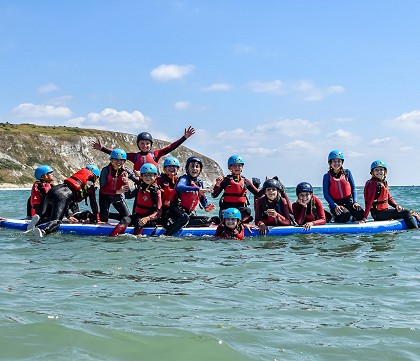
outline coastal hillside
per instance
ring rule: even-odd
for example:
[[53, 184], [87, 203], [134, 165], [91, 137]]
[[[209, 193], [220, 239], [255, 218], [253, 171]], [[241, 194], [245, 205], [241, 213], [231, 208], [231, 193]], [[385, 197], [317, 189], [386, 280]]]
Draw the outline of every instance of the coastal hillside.
[[[119, 147], [128, 152], [137, 152], [136, 135], [116, 132], [60, 126], [39, 126], [31, 124], [18, 124], [0, 123], [0, 188], [23, 188], [31, 187], [34, 181], [34, 169], [41, 164], [47, 164], [53, 167], [57, 183], [61, 181], [79, 169], [90, 163], [96, 164], [100, 169], [109, 163], [109, 155], [91, 148], [92, 141], [99, 139], [102, 144], [110, 148]], [[184, 146], [180, 147], [170, 154], [180, 160], [182, 168], [179, 173], [184, 173], [183, 166], [187, 158], [193, 155], [197, 155], [203, 160], [204, 168], [202, 179], [210, 185], [214, 184], [214, 180], [223, 173], [221, 168], [215, 161]], [[168, 146], [168, 142], [155, 139], [152, 149], [156, 149]], [[127, 161], [127, 166], [131, 168], [132, 164]]]

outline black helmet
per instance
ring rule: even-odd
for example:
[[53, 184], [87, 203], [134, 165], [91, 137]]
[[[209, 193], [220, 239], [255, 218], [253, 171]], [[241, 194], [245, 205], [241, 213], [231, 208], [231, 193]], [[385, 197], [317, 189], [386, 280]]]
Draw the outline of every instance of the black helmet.
[[137, 145], [139, 141], [143, 140], [147, 140], [151, 142], [153, 145], [153, 138], [151, 134], [147, 132], [143, 132], [139, 134], [138, 133], [137, 140]]
[[188, 158], [186, 162], [185, 169], [187, 170], [190, 163], [194, 162], [198, 162], [200, 165], [201, 170], [203, 168], [203, 164], [201, 159], [200, 158], [195, 156], [192, 156]]
[[296, 188], [296, 193], [297, 197], [300, 193], [304, 192], [313, 193], [313, 189], [310, 183], [306, 182], [302, 182], [298, 184]]
[[268, 179], [263, 183], [263, 187], [264, 191], [266, 188], [277, 188], [279, 191], [283, 191], [284, 188], [282, 184], [278, 180], [274, 179]]

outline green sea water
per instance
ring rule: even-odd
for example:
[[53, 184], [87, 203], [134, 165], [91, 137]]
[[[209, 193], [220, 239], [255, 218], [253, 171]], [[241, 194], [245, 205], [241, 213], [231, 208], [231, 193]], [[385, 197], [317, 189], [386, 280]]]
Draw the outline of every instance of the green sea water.
[[[306, 235], [249, 239], [244, 241], [162, 237], [138, 238], [123, 236], [116, 239], [55, 234], [40, 240], [10, 229], [0, 229], [0, 360], [154, 360], [158, 361], [223, 360], [419, 360], [420, 353], [420, 230], [372, 235]], [[0, 191], [0, 216], [14, 218], [23, 217], [29, 191]], [[420, 187], [394, 187], [390, 191], [403, 207], [420, 209]]]

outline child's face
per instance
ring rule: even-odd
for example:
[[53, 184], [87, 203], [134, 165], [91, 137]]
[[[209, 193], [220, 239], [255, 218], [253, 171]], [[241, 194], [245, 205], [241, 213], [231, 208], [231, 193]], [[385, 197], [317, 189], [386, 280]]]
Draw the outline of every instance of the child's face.
[[268, 199], [272, 201], [275, 200], [278, 196], [278, 189], [274, 187], [269, 187], [265, 189], [265, 194]]
[[140, 140], [138, 143], [138, 148], [143, 152], [149, 152], [151, 150], [152, 144], [149, 140]]
[[235, 175], [240, 175], [242, 172], [244, 165], [242, 164], [234, 164], [229, 166], [228, 167], [228, 168], [234, 176]]
[[381, 167], [377, 167], [373, 169], [373, 174], [376, 178], [380, 179], [384, 179], [386, 172], [385, 168]]
[[331, 167], [334, 171], [338, 171], [342, 166], [343, 164], [343, 160], [341, 159], [336, 158], [331, 160]]
[[312, 197], [312, 194], [308, 192], [302, 192], [298, 194], [298, 203], [303, 204], [308, 204]]
[[238, 223], [238, 219], [236, 218], [228, 218], [224, 219], [224, 222], [227, 227], [231, 229], [235, 229], [237, 227]]
[[123, 167], [125, 163], [125, 160], [121, 159], [111, 159], [110, 161], [112, 166], [113, 166], [114, 169], [119, 169]]
[[173, 165], [169, 165], [164, 167], [164, 171], [167, 175], [172, 176], [176, 176], [179, 169], [179, 167]]
[[54, 181], [54, 176], [52, 172], [51, 172], [49, 173], [48, 173], [42, 176], [42, 179], [49, 183], [55, 182]]
[[198, 177], [201, 172], [201, 167], [200, 163], [196, 162], [191, 162], [190, 164], [189, 162], [188, 168], [187, 170], [189, 175], [193, 177]]
[[154, 183], [157, 177], [157, 174], [149, 173], [143, 173], [145, 174], [141, 174], [141, 177], [142, 181], [148, 185], [150, 185]]

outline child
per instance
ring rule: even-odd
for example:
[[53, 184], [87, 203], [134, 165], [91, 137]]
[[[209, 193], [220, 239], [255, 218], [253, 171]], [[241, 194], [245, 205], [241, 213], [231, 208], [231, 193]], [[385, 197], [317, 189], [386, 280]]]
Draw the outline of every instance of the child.
[[187, 225], [208, 225], [212, 222], [209, 217], [201, 217], [192, 215], [199, 202], [206, 212], [212, 211], [216, 207], [212, 204], [209, 204], [204, 194], [207, 192], [211, 193], [211, 190], [203, 188], [203, 184], [202, 180], [198, 178], [202, 170], [203, 166], [201, 159], [195, 156], [192, 156], [187, 159], [185, 168], [187, 173], [179, 178], [176, 187], [176, 194], [175, 199], [170, 208], [169, 215], [169, 219], [166, 227], [165, 235], [174, 235], [183, 227]]
[[34, 216], [28, 226], [28, 230], [32, 230], [36, 236], [41, 237], [47, 234], [57, 231], [61, 222], [71, 205], [80, 202], [89, 198], [91, 210], [95, 217], [95, 219], [99, 219], [99, 215], [95, 192], [95, 183], [99, 176], [99, 169], [95, 166], [90, 164], [81, 169], [65, 180], [63, 184], [52, 187], [45, 197], [41, 218], [38, 214]]
[[244, 228], [241, 223], [241, 218], [242, 220], [241, 214], [239, 210], [235, 208], [229, 208], [224, 210], [222, 223], [217, 227], [215, 236], [219, 238], [234, 238], [242, 240], [244, 239]]
[[289, 206], [287, 200], [281, 196], [281, 183], [275, 179], [269, 179], [264, 182], [263, 187], [264, 195], [257, 199], [255, 209], [255, 223], [259, 228], [259, 234], [266, 235], [268, 226], [289, 226], [291, 223], [290, 219]]
[[228, 168], [231, 172], [231, 174], [224, 177], [219, 177], [216, 179], [216, 183], [213, 189], [212, 197], [216, 199], [223, 190], [224, 192], [219, 202], [220, 210], [220, 216], [222, 216], [223, 210], [229, 208], [236, 208], [241, 212], [243, 223], [247, 223], [252, 221], [251, 210], [248, 206], [249, 202], [246, 195], [247, 189], [256, 196], [258, 194], [258, 190], [249, 179], [246, 178], [241, 175], [244, 165], [244, 161], [242, 157], [238, 155], [232, 155], [228, 160]]
[[36, 180], [32, 187], [31, 194], [29, 201], [30, 205], [30, 215], [31, 217], [36, 214], [41, 215], [43, 207], [44, 200], [48, 191], [54, 186], [54, 180], [53, 170], [50, 166], [46, 165], [41, 165], [35, 170], [34, 175]]
[[138, 182], [138, 179], [131, 170], [124, 166], [127, 158], [126, 152], [122, 149], [116, 148], [110, 154], [110, 164], [101, 170], [100, 177], [99, 205], [100, 209], [100, 218], [101, 222], [108, 222], [110, 215], [109, 211], [111, 204], [117, 210], [118, 214], [112, 213], [111, 217], [119, 220], [126, 216], [130, 215], [130, 212], [123, 196], [123, 193], [130, 190], [128, 179], [130, 179], [134, 182]]
[[348, 223], [352, 215], [355, 221], [360, 221], [363, 217], [364, 212], [362, 208], [357, 202], [357, 193], [351, 170], [343, 168], [344, 158], [344, 154], [338, 150], [334, 150], [329, 153], [328, 159], [329, 171], [323, 176], [323, 192], [325, 200], [328, 202], [331, 212], [334, 217], [334, 222], [339, 223]]
[[[370, 174], [372, 175], [371, 179], [367, 181], [364, 188], [365, 206], [365, 211], [361, 222], [365, 223], [370, 211], [372, 218], [376, 221], [380, 221], [394, 219], [403, 218], [406, 224], [408, 229], [418, 228], [417, 220], [412, 217], [414, 216], [420, 221], [418, 214], [413, 211], [407, 210], [397, 204], [389, 192], [388, 183], [386, 180], [387, 170], [387, 166], [385, 162], [381, 160], [375, 160], [371, 165], [371, 169]], [[389, 203], [394, 209], [387, 208]]]
[[297, 185], [296, 190], [297, 200], [292, 204], [293, 212], [295, 220], [298, 225], [302, 225], [305, 230], [309, 230], [312, 226], [323, 225], [326, 223], [326, 218], [324, 210], [321, 201], [317, 197], [313, 195], [313, 190], [312, 185], [306, 182], [302, 182]]
[[[184, 135], [178, 140], [164, 148], [153, 151], [151, 149], [153, 145], [153, 138], [149, 132], [143, 132], [137, 135], [137, 145], [140, 151], [136, 153], [128, 153], [126, 158], [134, 164], [133, 168], [135, 171], [139, 171], [142, 165], [146, 163], [150, 163], [155, 165], [158, 170], [158, 162], [161, 157], [171, 152], [181, 145], [182, 143], [195, 133], [195, 129], [190, 126], [184, 130]], [[108, 154], [110, 154], [111, 150], [103, 146], [99, 140], [95, 141], [97, 142], [92, 142], [92, 148], [99, 150]]]
[[156, 183], [160, 186], [162, 193], [162, 214], [159, 220], [159, 223], [164, 224], [168, 221], [169, 211], [171, 205], [174, 200], [176, 192], [175, 187], [178, 179], [177, 174], [180, 167], [180, 163], [178, 159], [174, 157], [167, 157], [163, 164], [163, 171], [157, 178]]
[[137, 235], [141, 233], [142, 228], [148, 225], [151, 226], [155, 226], [156, 224], [155, 220], [160, 217], [162, 205], [161, 192], [160, 188], [155, 184], [154, 184], [158, 174], [157, 169], [154, 164], [146, 163], [140, 168], [140, 180], [137, 188], [131, 191], [127, 198], [135, 198], [134, 213], [130, 216], [125, 216], [114, 229], [110, 235], [110, 237], [114, 237], [124, 232], [127, 227], [134, 224], [134, 234]]

